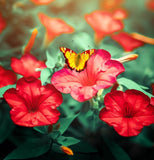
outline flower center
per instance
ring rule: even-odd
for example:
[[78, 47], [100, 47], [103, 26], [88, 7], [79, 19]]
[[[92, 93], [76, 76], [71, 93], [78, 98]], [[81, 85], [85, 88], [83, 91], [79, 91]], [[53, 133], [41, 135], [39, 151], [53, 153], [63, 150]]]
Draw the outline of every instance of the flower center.
[[133, 109], [133, 105], [132, 107], [129, 103], [125, 102], [124, 106], [122, 107], [124, 107], [123, 110], [123, 116], [126, 118], [130, 118], [134, 117], [135, 113]]
[[38, 107], [34, 107], [33, 105], [33, 107], [31, 106], [29, 110], [29, 113], [33, 113], [37, 111], [38, 111]]

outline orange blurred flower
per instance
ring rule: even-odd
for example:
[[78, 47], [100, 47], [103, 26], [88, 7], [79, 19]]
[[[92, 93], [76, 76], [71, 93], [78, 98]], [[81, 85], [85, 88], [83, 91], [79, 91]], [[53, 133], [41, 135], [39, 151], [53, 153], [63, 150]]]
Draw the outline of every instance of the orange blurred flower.
[[117, 19], [117, 18], [116, 14], [105, 11], [93, 11], [95, 12], [86, 15], [85, 18], [87, 22], [93, 29], [95, 33], [95, 42], [98, 43], [102, 40], [105, 36], [113, 34], [115, 32], [122, 30], [124, 26], [121, 20]]
[[116, 19], [122, 20], [126, 18], [127, 18], [128, 14], [126, 10], [121, 8], [117, 9], [113, 12], [113, 18]]
[[147, 8], [151, 11], [154, 11], [154, 0], [148, 0], [146, 3]]
[[68, 155], [74, 155], [73, 151], [69, 148], [65, 146], [61, 146], [62, 151]]
[[32, 2], [37, 5], [46, 5], [54, 1], [55, 0], [29, 0]]
[[111, 9], [118, 7], [122, 2], [123, 4], [123, 0], [103, 0], [101, 4], [102, 8], [102, 9], [109, 10], [113, 10]]
[[48, 46], [54, 39], [55, 38], [58, 36], [62, 35], [60, 34], [68, 33], [72, 33], [74, 31], [73, 27], [72, 27], [69, 25], [65, 23], [66, 22], [61, 19], [55, 18], [51, 18], [46, 15], [42, 13], [39, 13], [38, 16], [41, 22], [44, 26], [46, 28], [46, 32], [44, 42], [44, 46]]
[[6, 27], [6, 22], [1, 13], [0, 14], [0, 34]]

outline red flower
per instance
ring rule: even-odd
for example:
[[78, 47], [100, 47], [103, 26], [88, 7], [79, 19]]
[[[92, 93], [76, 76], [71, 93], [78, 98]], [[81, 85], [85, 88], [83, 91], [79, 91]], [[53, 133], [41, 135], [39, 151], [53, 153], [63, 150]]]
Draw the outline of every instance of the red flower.
[[112, 36], [111, 38], [116, 41], [123, 47], [126, 52], [130, 52], [134, 50], [136, 48], [144, 45], [145, 43], [134, 38], [132, 36], [125, 32], [122, 32], [116, 35], [112, 35]]
[[147, 8], [151, 11], [154, 11], [154, 0], [148, 0], [146, 3]]
[[1, 65], [0, 68], [0, 88], [8, 85], [15, 84], [17, 79], [16, 75], [13, 71], [4, 69]]
[[11, 67], [14, 71], [15, 72], [24, 76], [25, 77], [33, 76], [37, 78], [41, 77], [40, 76], [40, 71], [37, 71], [37, 68], [41, 69], [46, 68], [46, 67], [45, 63], [36, 59], [35, 56], [34, 56], [31, 54], [27, 54], [23, 55], [20, 59], [14, 58], [16, 57], [11, 58]]
[[62, 19], [52, 18], [49, 17], [42, 13], [39, 13], [38, 16], [41, 22], [44, 26], [46, 28], [46, 32], [45, 36], [44, 45], [47, 46], [53, 41], [53, 39], [62, 34], [67, 33], [71, 33], [75, 30], [72, 27], [65, 23]]
[[11, 109], [10, 113], [11, 117], [11, 118], [15, 124], [22, 126], [32, 127], [37, 126], [47, 125], [56, 123], [58, 121], [60, 113], [56, 108], [62, 103], [62, 97], [61, 93], [56, 90], [51, 84], [48, 84], [44, 86], [41, 86], [41, 81], [33, 77], [26, 78], [22, 77], [24, 78], [19, 79], [17, 83], [16, 89], [13, 88], [8, 90], [4, 93], [4, 97], [8, 104], [10, 105]]
[[105, 36], [113, 34], [115, 32], [122, 30], [124, 26], [123, 25], [122, 21], [116, 18], [115, 20], [114, 14], [111, 13], [106, 11], [96, 11], [90, 14], [87, 14], [85, 18], [88, 24], [91, 25], [91, 26], [95, 32], [95, 39], [96, 43], [101, 41]]
[[38, 78], [40, 77], [40, 71], [37, 71], [37, 68], [41, 69], [46, 68], [46, 66], [44, 62], [38, 60], [31, 54], [30, 53], [35, 41], [36, 36], [38, 31], [36, 30], [38, 29], [34, 29], [30, 38], [30, 39], [24, 49], [24, 54], [20, 59], [14, 58], [16, 57], [11, 58], [11, 66], [14, 71], [19, 74], [24, 75], [22, 76], [26, 77], [32, 76]]
[[6, 22], [1, 13], [0, 14], [0, 34], [6, 27]]
[[120, 73], [124, 71], [124, 69], [123, 65], [119, 62], [115, 60], [111, 60], [111, 55], [106, 51], [102, 49], [98, 50], [96, 50], [96, 51], [90, 58], [87, 63], [86, 67], [83, 71], [79, 72], [74, 71], [76, 70], [71, 70], [67, 68], [64, 68], [54, 73], [51, 80], [52, 84], [61, 92], [66, 93], [70, 93], [73, 98], [78, 101], [81, 102], [88, 100], [95, 96], [98, 91], [98, 90], [110, 87], [112, 84], [116, 82], [116, 78]]
[[46, 5], [54, 1], [55, 0], [29, 0], [32, 1], [34, 4], [39, 5]]
[[114, 91], [107, 94], [104, 99], [104, 103], [106, 107], [101, 110], [99, 115], [100, 119], [104, 121], [110, 125], [113, 126], [117, 133], [123, 136], [129, 137], [130, 136], [135, 136], [139, 134], [144, 126], [147, 126], [153, 123], [154, 123], [154, 98], [150, 98], [143, 93], [139, 91], [132, 89], [133, 90], [128, 90], [124, 92], [120, 91]]

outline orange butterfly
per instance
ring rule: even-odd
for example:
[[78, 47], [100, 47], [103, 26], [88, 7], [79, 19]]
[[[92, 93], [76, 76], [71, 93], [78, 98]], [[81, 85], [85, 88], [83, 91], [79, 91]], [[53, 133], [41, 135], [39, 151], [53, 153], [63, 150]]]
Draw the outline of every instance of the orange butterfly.
[[95, 50], [96, 49], [93, 49], [87, 50], [81, 53], [78, 53], [78, 54], [72, 50], [64, 47], [60, 47], [60, 51], [63, 53], [69, 68], [72, 69], [74, 69], [79, 72], [80, 71], [84, 70], [84, 69], [86, 65], [86, 63], [89, 59], [92, 54], [94, 54]]

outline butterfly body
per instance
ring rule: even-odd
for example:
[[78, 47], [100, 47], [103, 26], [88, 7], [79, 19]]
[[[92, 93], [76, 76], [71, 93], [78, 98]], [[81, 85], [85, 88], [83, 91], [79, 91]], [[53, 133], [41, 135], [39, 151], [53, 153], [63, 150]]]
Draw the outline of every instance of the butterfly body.
[[75, 69], [76, 71], [80, 71], [84, 70], [85, 67], [87, 62], [92, 54], [93, 54], [95, 50], [93, 49], [88, 50], [81, 53], [78, 53], [78, 54], [72, 50], [64, 47], [60, 47], [60, 51], [63, 53], [69, 68], [71, 69]]

